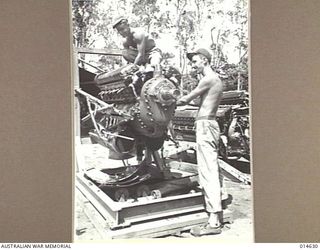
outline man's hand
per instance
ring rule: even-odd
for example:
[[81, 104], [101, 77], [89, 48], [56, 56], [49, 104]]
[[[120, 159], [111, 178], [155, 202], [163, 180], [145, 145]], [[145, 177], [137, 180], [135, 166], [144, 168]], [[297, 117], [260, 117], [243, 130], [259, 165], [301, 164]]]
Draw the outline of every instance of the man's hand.
[[186, 96], [185, 96], [181, 97], [181, 98], [177, 100], [176, 105], [178, 106], [182, 106], [187, 104], [188, 102]]

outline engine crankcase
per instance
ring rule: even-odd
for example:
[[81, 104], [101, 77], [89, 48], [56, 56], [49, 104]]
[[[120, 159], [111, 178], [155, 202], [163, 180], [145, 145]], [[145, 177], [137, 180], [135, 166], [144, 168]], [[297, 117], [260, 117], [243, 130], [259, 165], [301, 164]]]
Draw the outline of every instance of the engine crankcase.
[[172, 120], [176, 106], [176, 100], [180, 94], [180, 92], [177, 88], [172, 82], [165, 78], [161, 77], [157, 77], [149, 80], [144, 84], [142, 88], [139, 102], [138, 111], [133, 122], [133, 126], [136, 132], [141, 135], [151, 138], [158, 138], [163, 137], [167, 130], [167, 127], [170, 121]]

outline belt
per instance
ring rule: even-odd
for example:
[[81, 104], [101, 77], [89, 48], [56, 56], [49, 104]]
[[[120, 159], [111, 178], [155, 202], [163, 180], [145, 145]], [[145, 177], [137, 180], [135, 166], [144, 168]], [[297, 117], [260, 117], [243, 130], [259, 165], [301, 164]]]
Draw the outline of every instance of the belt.
[[216, 118], [216, 116], [214, 115], [210, 115], [208, 116], [204, 116], [196, 117], [196, 121], [199, 120], [215, 120]]

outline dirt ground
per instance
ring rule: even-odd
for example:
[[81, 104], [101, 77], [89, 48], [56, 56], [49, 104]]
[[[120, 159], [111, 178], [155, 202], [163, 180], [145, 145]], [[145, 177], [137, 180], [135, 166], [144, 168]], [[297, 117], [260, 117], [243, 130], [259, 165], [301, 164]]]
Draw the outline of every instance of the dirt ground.
[[[253, 225], [252, 221], [253, 217], [252, 198], [252, 193], [251, 186], [229, 178], [224, 178], [224, 185], [231, 201], [227, 208], [231, 212], [233, 219], [233, 223], [224, 225], [222, 233], [218, 235], [206, 236], [200, 237], [225, 242], [253, 242]], [[80, 242], [101, 241], [105, 240], [104, 236], [100, 234], [93, 224], [86, 215], [83, 210], [76, 196], [75, 207], [75, 234], [74, 238], [75, 242]], [[99, 169], [102, 166], [111, 165], [115, 167], [122, 162], [108, 160], [108, 150], [99, 145], [92, 145], [88, 144], [84, 140], [85, 144], [81, 145], [81, 152], [88, 168], [94, 167]], [[194, 238], [189, 232], [183, 232], [178, 236], [176, 235], [163, 237], [167, 239]]]

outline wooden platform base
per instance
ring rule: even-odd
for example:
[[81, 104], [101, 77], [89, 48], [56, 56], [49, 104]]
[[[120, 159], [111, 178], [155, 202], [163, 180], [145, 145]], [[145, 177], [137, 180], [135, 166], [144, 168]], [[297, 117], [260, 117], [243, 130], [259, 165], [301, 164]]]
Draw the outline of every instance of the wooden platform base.
[[[88, 217], [95, 227], [103, 239], [118, 239], [141, 238], [153, 238], [166, 236], [171, 235], [178, 235], [184, 232], [189, 230], [193, 227], [204, 223], [208, 220], [208, 216], [206, 212], [200, 212], [192, 213], [176, 216], [168, 216], [167, 218], [163, 218], [154, 220], [146, 221], [142, 223], [133, 224], [129, 227], [113, 230], [111, 230], [105, 219], [101, 215], [93, 205], [80, 191], [76, 191], [76, 198], [81, 206], [84, 212]], [[233, 220], [231, 212], [227, 210], [223, 210], [223, 223], [233, 223]]]
[[[103, 239], [134, 238], [152, 238], [181, 233], [188, 230], [197, 225], [205, 223], [209, 217], [204, 208], [204, 198], [202, 193], [198, 191], [164, 197], [161, 196], [150, 200], [137, 200], [137, 202], [116, 202], [91, 181], [84, 177], [84, 174], [90, 169], [85, 158], [80, 149], [83, 149], [81, 144], [76, 144], [76, 157], [77, 167], [76, 182], [76, 197], [79, 201], [84, 212], [95, 226], [101, 235]], [[171, 163], [170, 167], [173, 170], [187, 173], [192, 176], [194, 172], [195, 167], [187, 163], [182, 166]], [[231, 215], [226, 209], [223, 213], [223, 222], [232, 222], [233, 220]], [[98, 170], [102, 169], [95, 166]]]

